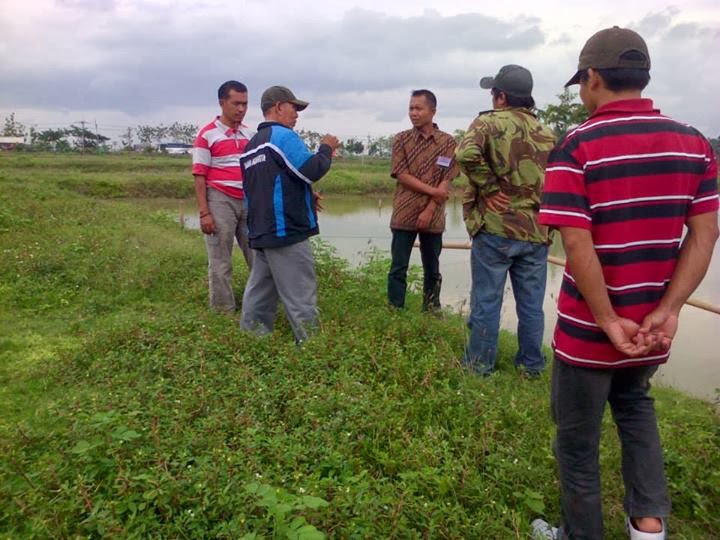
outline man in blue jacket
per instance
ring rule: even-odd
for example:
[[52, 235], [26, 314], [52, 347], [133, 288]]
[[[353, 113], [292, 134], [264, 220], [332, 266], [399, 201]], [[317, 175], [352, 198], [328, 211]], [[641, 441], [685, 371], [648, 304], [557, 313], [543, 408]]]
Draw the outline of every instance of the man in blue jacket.
[[301, 343], [317, 325], [318, 314], [316, 306], [316, 275], [309, 237], [319, 233], [316, 208], [312, 185], [327, 173], [331, 165], [332, 155], [339, 142], [334, 135], [324, 135], [316, 153], [311, 153], [300, 137], [293, 130], [300, 112], [308, 106], [307, 102], [297, 99], [289, 89], [281, 86], [273, 86], [264, 91], [261, 98], [261, 107], [265, 120], [258, 127], [258, 132], [250, 141], [240, 159], [244, 174], [244, 187], [248, 213], [249, 244], [255, 251], [255, 260], [244, 292], [240, 327], [261, 336], [273, 331], [278, 299], [282, 301], [296, 341]]

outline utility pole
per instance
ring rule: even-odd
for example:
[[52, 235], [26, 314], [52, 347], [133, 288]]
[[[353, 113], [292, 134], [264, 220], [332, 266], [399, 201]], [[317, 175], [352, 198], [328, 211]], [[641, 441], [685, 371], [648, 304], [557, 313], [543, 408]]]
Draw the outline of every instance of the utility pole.
[[94, 123], [95, 129], [96, 143], [96, 147], [97, 153], [100, 153], [100, 147], [99, 143], [100, 141], [99, 137], [97, 120], [95, 118]]
[[81, 141], [82, 139], [81, 148], [81, 152], [84, 153], [86, 148], [86, 122], [84, 119], [80, 121], [81, 129]]

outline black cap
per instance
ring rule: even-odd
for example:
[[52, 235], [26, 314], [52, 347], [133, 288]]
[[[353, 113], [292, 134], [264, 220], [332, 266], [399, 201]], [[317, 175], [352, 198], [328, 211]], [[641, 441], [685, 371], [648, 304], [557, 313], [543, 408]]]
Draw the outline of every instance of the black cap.
[[502, 67], [495, 77], [483, 77], [480, 81], [480, 86], [485, 89], [496, 88], [512, 96], [523, 98], [532, 97], [533, 81], [530, 71], [521, 66], [510, 64]]

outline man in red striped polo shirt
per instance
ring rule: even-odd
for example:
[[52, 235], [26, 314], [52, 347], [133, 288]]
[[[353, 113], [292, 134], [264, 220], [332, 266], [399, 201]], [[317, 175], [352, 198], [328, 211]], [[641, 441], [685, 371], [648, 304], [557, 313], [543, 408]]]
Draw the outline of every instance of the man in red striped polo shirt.
[[603, 532], [598, 454], [604, 403], [609, 402], [622, 444], [626, 523], [631, 539], [658, 540], [665, 538], [665, 518], [670, 511], [662, 453], [649, 381], [659, 365], [667, 361], [681, 308], [706, 273], [718, 232], [717, 162], [709, 143], [697, 130], [663, 116], [641, 92], [649, 82], [650, 57], [643, 38], [631, 30], [612, 27], [594, 34], [581, 51], [578, 70], [565, 86], [580, 84], [580, 96], [591, 117], [561, 140], [548, 158], [540, 222], [560, 230], [568, 261], [558, 302], [558, 319], [553, 342], [554, 355], [551, 405], [557, 431], [555, 447], [561, 486], [562, 527], [559, 531], [538, 520], [533, 524], [537, 535], [546, 538], [601, 539]]
[[209, 296], [211, 308], [221, 312], [233, 312], [236, 307], [232, 284], [232, 253], [234, 241], [238, 242], [249, 269], [252, 265], [253, 255], [248, 243], [247, 224], [247, 211], [244, 200], [243, 179], [239, 159], [253, 133], [242, 123], [248, 108], [248, 92], [245, 84], [235, 81], [227, 81], [220, 86], [217, 93], [222, 114], [200, 130], [194, 143], [192, 172], [195, 179], [195, 190], [199, 212], [201, 229], [205, 236], [208, 258]]

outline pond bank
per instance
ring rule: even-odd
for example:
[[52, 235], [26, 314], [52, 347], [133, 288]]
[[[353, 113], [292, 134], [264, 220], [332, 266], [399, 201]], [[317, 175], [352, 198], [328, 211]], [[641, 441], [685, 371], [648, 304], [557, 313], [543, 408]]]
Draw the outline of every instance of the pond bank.
[[[273, 336], [259, 340], [239, 332], [236, 318], [213, 314], [206, 309], [206, 258], [198, 232], [180, 229], [176, 212], [141, 201], [112, 199], [79, 192], [64, 182], [69, 178], [93, 188], [95, 172], [42, 166], [9, 167], [0, 155], [0, 242], [4, 263], [1, 267], [0, 345], [0, 537], [270, 537], [295, 526], [318, 532], [315, 537], [421, 537], [509, 539], [529, 537], [529, 522], [540, 513], [557, 520], [559, 509], [548, 402], [549, 380], [525, 381], [510, 366], [515, 343], [503, 333], [499, 373], [488, 381], [468, 375], [456, 362], [464, 340], [463, 318], [449, 314], [447, 321], [421, 315], [419, 295], [410, 294], [408, 310], [399, 314], [384, 307], [385, 263], [370, 260], [357, 270], [317, 246], [322, 331], [298, 350], [282, 317]], [[667, 388], [654, 390], [674, 507], [670, 527], [691, 539], [711, 538], [720, 527], [720, 454], [717, 437], [720, 422], [709, 405]], [[618, 445], [609, 422], [605, 427], [601, 455], [607, 535], [620, 538], [624, 533]], [[238, 294], [248, 274], [238, 256], [236, 273]], [[126, 176], [109, 174], [101, 181], [120, 186]]]

